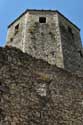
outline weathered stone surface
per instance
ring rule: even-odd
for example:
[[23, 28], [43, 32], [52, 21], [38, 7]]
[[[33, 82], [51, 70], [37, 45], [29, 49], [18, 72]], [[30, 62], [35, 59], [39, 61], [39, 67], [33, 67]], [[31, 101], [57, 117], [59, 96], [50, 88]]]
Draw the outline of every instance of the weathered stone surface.
[[[47, 61], [51, 64], [55, 64], [59, 66], [60, 67], [64, 67], [63, 64], [63, 60], [61, 44], [60, 34], [59, 30], [58, 17], [57, 13], [53, 12], [38, 12], [40, 11], [36, 12], [35, 11], [31, 12], [28, 12], [24, 15], [11, 26], [8, 30], [8, 32], [7, 45], [11, 45], [15, 47], [19, 48], [30, 55], [39, 59], [43, 59]], [[39, 17], [46, 17], [46, 23], [40, 23], [39, 21]], [[18, 23], [20, 25], [19, 30], [19, 31], [15, 36], [15, 27]], [[13, 40], [11, 42], [11, 38], [12, 36]]]
[[34, 58], [33, 58], [25, 53], [23, 53], [19, 50], [15, 48], [0, 48], [0, 125], [82, 125], [83, 123], [83, 77], [73, 74], [65, 70], [58, 68], [55, 66], [50, 65], [42, 60], [38, 60]]
[[[63, 15], [56, 11], [44, 10], [29, 10], [21, 16], [15, 22], [11, 24], [8, 30], [7, 41], [7, 45], [10, 45], [21, 49], [22, 51], [27, 53], [38, 59], [42, 59], [48, 62], [49, 64], [56, 65], [59, 67], [72, 71], [83, 71], [83, 64], [82, 47], [81, 43], [80, 34], [79, 28], [78, 28], [73, 24], [66, 18]], [[42, 17], [46, 18], [46, 22], [44, 23], [40, 23], [39, 21], [40, 17]], [[15, 34], [15, 27], [18, 23], [19, 25], [19, 30], [17, 34]], [[12, 37], [12, 41], [11, 39]]]
[[83, 71], [83, 61], [82, 50], [82, 46], [79, 32], [76, 27], [75, 27], [70, 23], [64, 19], [65, 18], [59, 15], [59, 22], [60, 26], [61, 38], [62, 42], [63, 54], [63, 58], [64, 56], [63, 60], [64, 64], [64, 69], [65, 67], [68, 71], [68, 69], [72, 71], [79, 71], [77, 70]]

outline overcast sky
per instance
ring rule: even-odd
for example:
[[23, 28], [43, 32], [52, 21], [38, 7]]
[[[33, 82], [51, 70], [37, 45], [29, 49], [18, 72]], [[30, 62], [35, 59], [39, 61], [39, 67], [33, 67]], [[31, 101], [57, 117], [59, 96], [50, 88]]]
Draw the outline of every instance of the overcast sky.
[[7, 26], [16, 18], [27, 9], [51, 9], [58, 10], [68, 18], [74, 23], [81, 29], [81, 37], [83, 42], [83, 0], [0, 0], [0, 46], [1, 46], [5, 45], [6, 41]]

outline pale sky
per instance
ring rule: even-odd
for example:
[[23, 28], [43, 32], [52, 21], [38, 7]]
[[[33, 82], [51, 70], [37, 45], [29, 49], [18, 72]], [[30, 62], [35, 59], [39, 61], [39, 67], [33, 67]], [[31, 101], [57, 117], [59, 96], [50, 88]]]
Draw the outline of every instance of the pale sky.
[[52, 9], [60, 11], [62, 14], [68, 18], [74, 23], [81, 29], [81, 37], [83, 42], [83, 34], [82, 36], [83, 32], [83, 0], [1, 0], [0, 3], [0, 46], [1, 46], [5, 45], [6, 41], [7, 26], [16, 18], [27, 9]]

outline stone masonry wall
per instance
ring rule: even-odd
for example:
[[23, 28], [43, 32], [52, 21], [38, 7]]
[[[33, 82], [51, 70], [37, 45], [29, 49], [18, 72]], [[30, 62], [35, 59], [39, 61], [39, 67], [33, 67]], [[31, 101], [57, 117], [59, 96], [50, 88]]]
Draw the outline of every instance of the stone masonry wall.
[[[63, 62], [62, 50], [61, 43], [59, 27], [57, 14], [53, 12], [38, 12], [40, 11], [36, 12], [32, 11], [30, 12], [29, 13], [29, 20], [27, 20], [26, 31], [25, 49], [25, 53], [26, 52], [34, 57], [41, 59], [43, 59], [50, 63], [51, 64], [55, 64], [60, 67], [64, 67]], [[46, 17], [46, 23], [40, 23], [39, 21], [39, 17]]]
[[36, 59], [25, 53], [23, 53], [19, 50], [15, 48], [0, 48], [0, 125], [82, 125], [83, 123], [83, 77], [70, 73], [68, 71], [60, 69], [55, 66], [50, 65], [42, 60]]
[[[21, 19], [18, 20], [8, 28], [7, 38], [6, 42], [7, 40], [7, 45], [12, 45], [10, 46], [16, 47], [22, 50], [23, 50], [23, 46], [24, 42], [23, 44], [24, 36], [24, 27], [25, 19], [25, 15], [19, 18]], [[18, 25], [19, 23], [19, 28], [17, 33], [15, 35], [15, 26]]]
[[64, 19], [66, 18], [62, 17], [64, 16], [58, 15], [59, 19], [60, 30], [61, 34], [62, 48], [63, 52], [64, 68], [68, 69], [72, 71], [81, 70], [83, 71], [83, 56], [82, 47], [80, 35], [80, 31], [68, 21]]
[[[18, 19], [15, 23], [10, 26], [8, 30], [7, 45], [11, 45], [21, 49], [24, 52], [26, 52], [34, 57], [45, 60], [51, 64], [55, 64], [60, 67], [64, 67], [63, 60], [62, 49], [61, 45], [61, 41], [59, 27], [57, 13], [53, 12], [46, 12], [42, 11], [38, 12], [32, 11], [30, 12], [28, 12]], [[39, 17], [46, 17], [46, 23], [40, 23], [39, 21]], [[15, 28], [15, 27], [18, 23], [19, 25], [19, 32], [15, 35], [14, 36]], [[14, 40], [10, 41], [12, 37], [13, 39]]]
[[[10, 45], [21, 49], [22, 51], [27, 53], [38, 59], [42, 59], [46, 61], [50, 64], [55, 65], [59, 67], [64, 68], [71, 71], [83, 71], [83, 52], [81, 43], [80, 34], [79, 30], [63, 16], [56, 11], [38, 11], [30, 10], [32, 11], [28, 11], [14, 22], [9, 28], [8, 30], [7, 45]], [[45, 17], [46, 19], [46, 23], [40, 23], [39, 20], [40, 17]], [[17, 34], [15, 34], [15, 27], [18, 23], [19, 25], [19, 30]]]

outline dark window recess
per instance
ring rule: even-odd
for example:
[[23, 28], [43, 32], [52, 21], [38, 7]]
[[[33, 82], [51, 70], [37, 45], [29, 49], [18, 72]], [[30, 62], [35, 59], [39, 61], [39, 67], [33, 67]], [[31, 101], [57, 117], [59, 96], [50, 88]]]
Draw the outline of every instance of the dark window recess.
[[19, 25], [18, 23], [15, 27], [15, 36], [19, 31]]
[[83, 52], [80, 50], [78, 51], [81, 57], [83, 57]]
[[11, 43], [13, 40], [13, 38], [10, 38]]
[[74, 37], [74, 35], [72, 31], [72, 28], [68, 26], [68, 31], [71, 35], [73, 39]]
[[62, 24], [61, 23], [60, 27], [64, 34], [66, 31], [66, 29], [64, 25]]
[[40, 23], [46, 23], [46, 17], [40, 17], [39, 20]]

